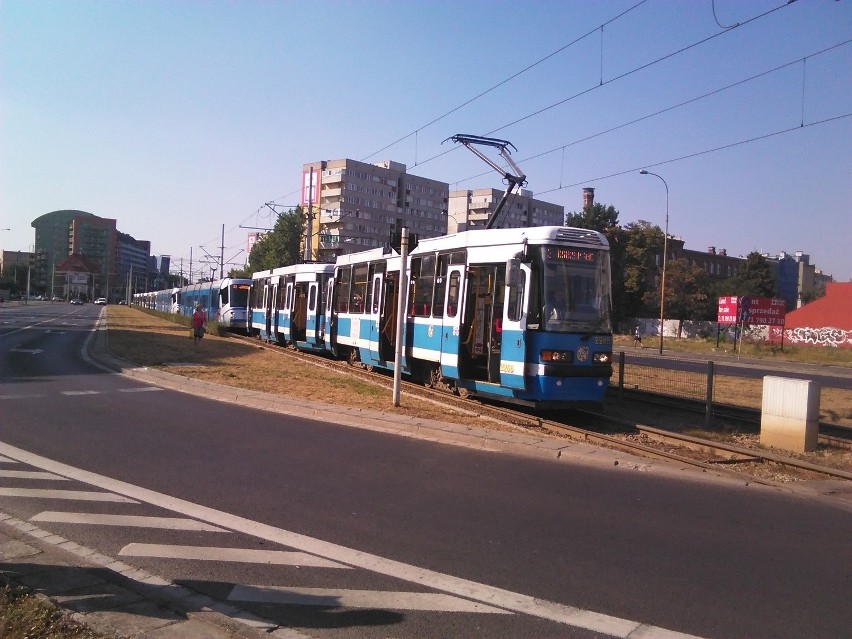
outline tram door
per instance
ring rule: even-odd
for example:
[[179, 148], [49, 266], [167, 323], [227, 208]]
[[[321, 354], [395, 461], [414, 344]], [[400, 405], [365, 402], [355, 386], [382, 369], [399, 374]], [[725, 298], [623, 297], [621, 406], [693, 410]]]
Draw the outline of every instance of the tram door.
[[374, 363], [381, 363], [394, 361], [397, 311], [397, 296], [399, 276], [398, 272], [385, 273], [385, 263], [370, 264], [370, 278], [371, 286], [367, 297], [369, 321], [370, 325], [369, 334], [369, 353], [370, 361]]
[[526, 310], [529, 296], [528, 285], [531, 273], [530, 267], [513, 258], [506, 263], [505, 301], [500, 303], [500, 311], [502, 315], [499, 338], [500, 380], [501, 385], [508, 388], [525, 389], [526, 335]]
[[323, 334], [322, 329], [322, 299], [320, 293], [322, 290], [322, 284], [312, 280], [307, 286], [306, 322], [305, 331], [305, 340], [314, 345], [321, 343]]
[[503, 307], [505, 284], [505, 265], [484, 264], [469, 267], [464, 314], [461, 333], [461, 346], [459, 354], [460, 377], [500, 384], [500, 357], [502, 338]]
[[290, 338], [293, 343], [300, 341], [305, 341], [306, 337], [307, 313], [307, 284], [302, 282], [294, 282], [291, 303], [291, 336]]
[[335, 298], [334, 283], [334, 276], [331, 276], [326, 283], [325, 306], [325, 316], [324, 339], [325, 347], [328, 352], [336, 354], [337, 327], [336, 314], [334, 311]]
[[292, 341], [292, 303], [294, 292], [294, 280], [293, 276], [288, 276], [282, 278], [279, 284], [279, 290], [277, 298], [278, 310], [276, 314], [277, 329], [279, 342], [284, 343]]
[[380, 339], [382, 324], [381, 305], [383, 289], [383, 272], [377, 272], [376, 264], [370, 264], [369, 268], [368, 287], [365, 312], [368, 314], [369, 330], [368, 340], [369, 360], [372, 363], [379, 363], [382, 359], [380, 351]]
[[264, 308], [265, 330], [265, 337], [268, 341], [272, 339], [272, 322], [274, 299], [277, 286], [274, 285], [270, 282], [264, 285]]
[[461, 343], [462, 335], [461, 321], [465, 314], [464, 306], [466, 283], [466, 268], [464, 264], [453, 264], [448, 267], [445, 291], [444, 314], [442, 328], [440, 362], [442, 375], [447, 378], [458, 379], [465, 376], [462, 371]]

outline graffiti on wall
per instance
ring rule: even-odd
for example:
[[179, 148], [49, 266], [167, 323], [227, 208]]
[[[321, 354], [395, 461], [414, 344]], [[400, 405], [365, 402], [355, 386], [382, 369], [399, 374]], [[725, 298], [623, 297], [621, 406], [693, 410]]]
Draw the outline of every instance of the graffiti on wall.
[[802, 344], [832, 347], [852, 347], [852, 330], [848, 331], [840, 328], [826, 327], [815, 328], [811, 327], [797, 327], [799, 328], [785, 330], [785, 338], [790, 342], [794, 344]]

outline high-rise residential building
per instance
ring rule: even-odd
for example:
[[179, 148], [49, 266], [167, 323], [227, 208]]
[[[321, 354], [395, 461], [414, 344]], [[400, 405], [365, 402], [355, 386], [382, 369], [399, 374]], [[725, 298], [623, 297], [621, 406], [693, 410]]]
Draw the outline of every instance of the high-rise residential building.
[[404, 164], [388, 161], [371, 164], [349, 159], [340, 159], [304, 164], [303, 169], [303, 183], [301, 203], [309, 218], [311, 231], [303, 254], [314, 260], [326, 262], [333, 261], [337, 255], [351, 253], [391, 244], [405, 226], [418, 238], [436, 237], [445, 234], [447, 229], [448, 183], [409, 174]]
[[114, 282], [110, 282], [110, 291], [109, 302], [114, 294], [126, 299], [127, 287], [129, 283], [132, 293], [150, 290], [148, 277], [149, 273], [150, 241], [138, 240], [127, 234], [118, 232], [116, 245], [117, 249], [116, 272]]
[[[563, 226], [565, 222], [565, 215], [563, 206], [535, 199], [531, 190], [522, 189], [519, 193], [510, 195], [494, 224], [493, 228], [517, 228], [537, 226]], [[455, 191], [449, 193], [448, 228], [449, 233], [476, 228], [483, 228], [503, 197], [504, 191], [491, 188]]]

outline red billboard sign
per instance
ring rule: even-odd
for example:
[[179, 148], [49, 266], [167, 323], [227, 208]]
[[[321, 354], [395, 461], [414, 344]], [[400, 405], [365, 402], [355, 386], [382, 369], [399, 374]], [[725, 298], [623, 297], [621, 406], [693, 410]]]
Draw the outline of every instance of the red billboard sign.
[[728, 324], [741, 323], [748, 325], [784, 326], [786, 311], [785, 303], [783, 299], [761, 297], [745, 297], [740, 298], [734, 297], [719, 297], [717, 322]]
[[717, 322], [725, 324], [734, 324], [739, 322], [739, 298], [735, 297], [720, 297], [718, 301], [718, 307]]

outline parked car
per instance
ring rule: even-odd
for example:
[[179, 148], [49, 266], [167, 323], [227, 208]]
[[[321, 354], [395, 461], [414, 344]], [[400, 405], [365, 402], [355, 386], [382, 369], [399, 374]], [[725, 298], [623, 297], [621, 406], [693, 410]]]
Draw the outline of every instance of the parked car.
[[81, 300], [77, 299], [72, 299], [70, 302], [70, 304], [75, 305], [82, 305], [82, 304]]
[[107, 300], [105, 298], [102, 297], [98, 298], [94, 301], [94, 304], [99, 305], [105, 305], [107, 304]]

